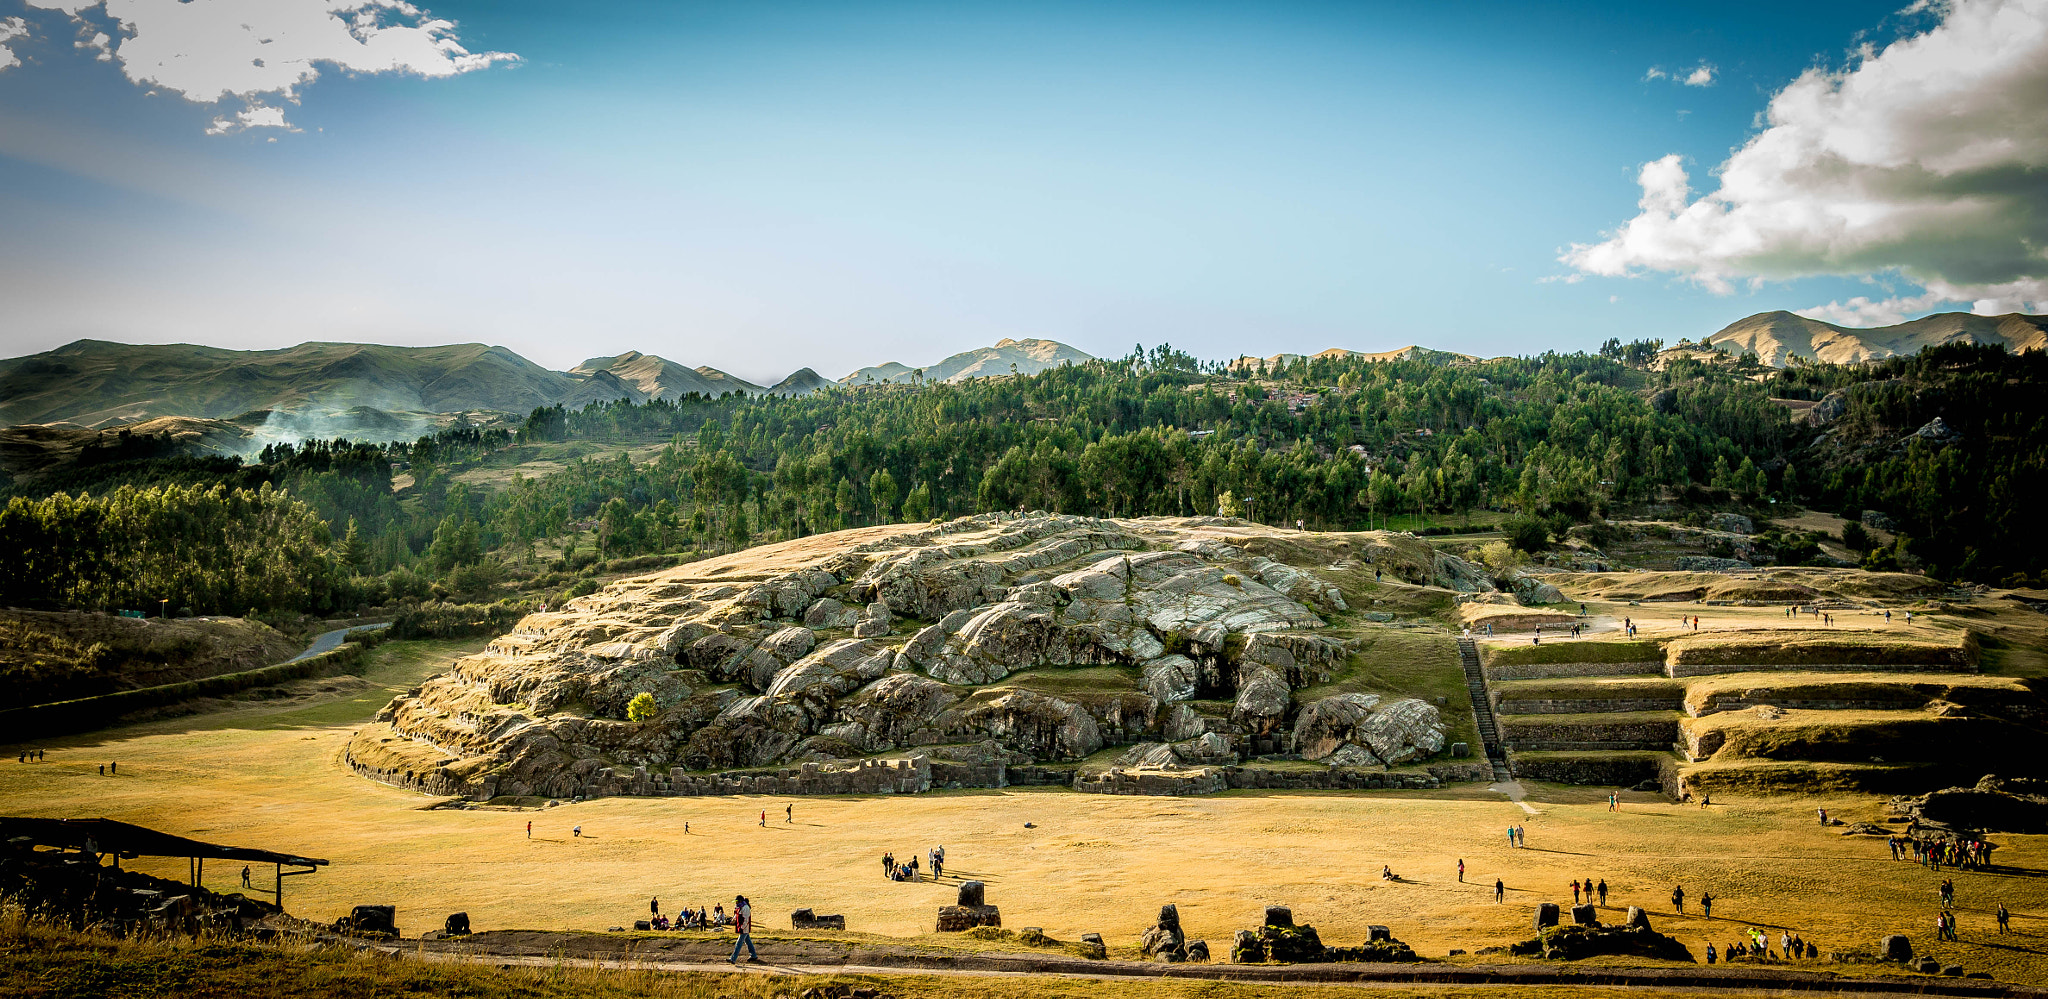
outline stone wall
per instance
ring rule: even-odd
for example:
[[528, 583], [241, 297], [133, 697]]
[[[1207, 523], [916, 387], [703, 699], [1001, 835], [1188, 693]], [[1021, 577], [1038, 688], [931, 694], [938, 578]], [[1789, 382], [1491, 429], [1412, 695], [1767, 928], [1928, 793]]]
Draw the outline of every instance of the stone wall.
[[1518, 698], [1498, 699], [1494, 711], [1500, 714], [1575, 714], [1610, 712], [1677, 711], [1683, 708], [1682, 698], [1677, 696], [1658, 698], [1612, 699], [1532, 699]]
[[1699, 706], [1688, 705], [1685, 710], [1695, 718], [1720, 712], [1742, 710], [1759, 705], [1768, 705], [1789, 709], [1826, 710], [1914, 710], [1924, 707], [1930, 697], [1920, 696], [1907, 699], [1868, 700], [1800, 699], [1786, 699], [1767, 697], [1754, 700], [1744, 699], [1738, 691], [1724, 694], [1709, 695]]
[[1976, 672], [1977, 667], [1971, 664], [1948, 662], [1869, 664], [1865, 663], [1697, 663], [1675, 662], [1661, 668], [1666, 675], [1675, 678], [1750, 672], [1885, 672], [1908, 673]]
[[1661, 780], [1661, 764], [1672, 757], [1668, 754], [1637, 753], [1591, 754], [1517, 754], [1510, 756], [1511, 769], [1517, 778], [1576, 785], [1633, 786], [1647, 780]]
[[1573, 724], [1557, 724], [1540, 721], [1543, 716], [1506, 716], [1501, 719], [1503, 739], [1509, 749], [1527, 752], [1550, 751], [1655, 750], [1671, 747], [1679, 739], [1679, 729], [1676, 717], [1652, 721], [1596, 722]]
[[1073, 786], [1075, 790], [1090, 793], [1171, 796], [1212, 793], [1226, 789], [1228, 785], [1225, 767], [1204, 767], [1192, 769], [1113, 768], [1102, 772], [1077, 774]]
[[1484, 670], [1488, 681], [1571, 678], [1576, 677], [1647, 675], [1664, 673], [1663, 661], [1638, 661], [1634, 662], [1516, 663], [1484, 666]]

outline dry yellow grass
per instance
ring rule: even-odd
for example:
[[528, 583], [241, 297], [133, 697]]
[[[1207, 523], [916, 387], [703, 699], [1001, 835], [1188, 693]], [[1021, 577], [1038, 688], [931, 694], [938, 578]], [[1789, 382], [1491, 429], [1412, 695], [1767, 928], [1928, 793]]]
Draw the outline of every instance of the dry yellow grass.
[[[1877, 818], [1877, 798], [1728, 800], [1707, 812], [1628, 792], [1622, 814], [1606, 812], [1605, 790], [1536, 786], [1525, 808], [1474, 784], [1432, 793], [1233, 793], [1190, 799], [1107, 797], [1040, 788], [868, 798], [608, 799], [543, 811], [423, 810], [429, 799], [351, 777], [337, 762], [352, 725], [375, 705], [360, 699], [281, 712], [254, 709], [193, 721], [167, 722], [52, 743], [46, 765], [0, 764], [0, 800], [9, 814], [112, 817], [217, 842], [282, 849], [330, 858], [334, 866], [289, 886], [288, 905], [305, 917], [332, 918], [356, 903], [395, 902], [408, 931], [433, 928], [448, 911], [468, 911], [478, 928], [596, 928], [629, 923], [659, 894], [667, 910], [751, 895], [771, 928], [799, 905], [846, 914], [853, 929], [904, 936], [924, 933], [953, 886], [882, 881], [877, 859], [946, 845], [952, 873], [982, 878], [1010, 926], [1037, 925], [1066, 940], [1092, 930], [1128, 947], [1164, 901], [1178, 903], [1190, 933], [1220, 945], [1269, 903], [1289, 903], [1331, 943], [1357, 942], [1377, 922], [1431, 956], [1522, 938], [1536, 901], [1568, 901], [1573, 878], [1606, 879], [1614, 905], [1639, 904], [1664, 914], [1672, 883], [1719, 896], [1715, 921], [1659, 915], [1658, 924], [1694, 948], [1735, 938], [1744, 920], [1794, 929], [1829, 949], [1868, 945], [1880, 932], [1905, 931], [1952, 961], [2032, 980], [2048, 980], [2048, 884], [2017, 875], [1960, 875], [1965, 937], [1987, 943], [1931, 944], [1936, 874], [1888, 859], [1881, 842], [1840, 836], [1813, 825], [1811, 808], [1823, 804], [1845, 818]], [[2048, 868], [2048, 837], [2002, 836], [2000, 859], [2025, 869]], [[2008, 949], [1988, 942], [1989, 909], [2001, 899], [2015, 910], [2023, 933]], [[1527, 827], [1530, 850], [1509, 850], [1503, 833], [1510, 823]], [[210, 887], [234, 889], [234, 865], [210, 867]], [[395, 684], [431, 663], [415, 657], [383, 676]], [[1493, 905], [1487, 887], [1498, 876], [1510, 886], [1508, 905]], [[180, 860], [144, 862], [154, 874], [182, 877]], [[97, 776], [98, 762], [120, 760], [120, 777]], [[402, 660], [409, 642], [378, 650]], [[1380, 881], [1383, 863], [1408, 880]], [[1455, 880], [1462, 856], [1470, 884]]]

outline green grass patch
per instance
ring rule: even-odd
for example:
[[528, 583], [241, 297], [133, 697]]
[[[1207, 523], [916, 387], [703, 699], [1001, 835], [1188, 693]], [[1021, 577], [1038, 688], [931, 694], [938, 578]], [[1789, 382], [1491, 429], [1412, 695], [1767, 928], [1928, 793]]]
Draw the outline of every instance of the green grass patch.
[[1818, 635], [1804, 630], [1677, 638], [1667, 645], [1668, 662], [1674, 665], [1830, 665], [1834, 664], [1917, 665], [1966, 667], [1976, 664], [1980, 650], [1974, 637], [1966, 632], [1934, 641], [1881, 632], [1867, 632]]
[[1662, 662], [1664, 658], [1663, 648], [1657, 642], [1588, 638], [1570, 641], [1560, 640], [1544, 645], [1479, 645], [1482, 662], [1488, 666], [1524, 664]]
[[1686, 681], [1656, 676], [1625, 676], [1494, 681], [1489, 684], [1498, 701], [1523, 700], [1619, 700], [1650, 698], [1682, 698], [1688, 690]]

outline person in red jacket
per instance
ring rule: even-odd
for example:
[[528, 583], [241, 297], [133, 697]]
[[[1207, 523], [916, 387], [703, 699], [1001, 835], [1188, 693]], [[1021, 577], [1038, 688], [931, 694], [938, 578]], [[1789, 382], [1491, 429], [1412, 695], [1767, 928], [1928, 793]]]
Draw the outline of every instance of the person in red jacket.
[[743, 895], [736, 895], [733, 913], [733, 923], [737, 936], [736, 943], [728, 963], [736, 964], [742, 946], [747, 950], [750, 963], [759, 963], [759, 959], [751, 940], [752, 919], [751, 904]]

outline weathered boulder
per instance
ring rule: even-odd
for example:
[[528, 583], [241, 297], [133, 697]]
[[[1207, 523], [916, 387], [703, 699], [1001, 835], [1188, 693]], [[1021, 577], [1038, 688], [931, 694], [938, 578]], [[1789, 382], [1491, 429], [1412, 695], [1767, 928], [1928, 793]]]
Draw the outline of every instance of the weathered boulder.
[[840, 629], [853, 627], [860, 621], [861, 611], [830, 597], [822, 597], [811, 603], [803, 612], [802, 621], [805, 626], [812, 629]]
[[765, 692], [770, 698], [816, 691], [831, 697], [839, 697], [883, 676], [895, 659], [895, 651], [868, 639], [857, 638], [834, 641], [777, 672]]
[[1140, 937], [1140, 948], [1148, 960], [1176, 963], [1187, 960], [1185, 936], [1180, 926], [1176, 906], [1169, 904], [1161, 907], [1157, 922]]
[[1557, 903], [1539, 903], [1536, 909], [1534, 919], [1534, 926], [1539, 929], [1558, 926], [1560, 911]]
[[1561, 603], [1566, 601], [1564, 594], [1554, 585], [1536, 576], [1523, 575], [1517, 577], [1513, 583], [1516, 599], [1525, 606]]
[[1909, 936], [1900, 934], [1890, 934], [1879, 939], [1877, 951], [1880, 958], [1888, 961], [1909, 962], [1913, 960], [1914, 952]]
[[1598, 925], [1597, 908], [1591, 904], [1582, 904], [1571, 907], [1570, 914], [1573, 924], [1578, 925]]
[[1261, 557], [1255, 557], [1248, 562], [1251, 572], [1264, 584], [1283, 596], [1305, 603], [1319, 605], [1331, 611], [1346, 611], [1348, 607], [1339, 588], [1303, 570]]
[[1674, 939], [1644, 927], [1626, 926], [1602, 926], [1596, 925], [1552, 926], [1534, 938], [1511, 945], [1508, 952], [1518, 956], [1539, 957], [1554, 960], [1576, 960], [1595, 956], [1616, 955], [1675, 961], [1691, 962], [1695, 959], [1686, 947]]
[[1284, 679], [1269, 666], [1257, 666], [1243, 672], [1232, 714], [1233, 720], [1250, 725], [1262, 731], [1272, 728], [1287, 711], [1291, 700], [1290, 690]]
[[1190, 700], [1195, 694], [1199, 668], [1190, 660], [1182, 655], [1169, 655], [1148, 661], [1141, 669], [1145, 691], [1162, 704]]
[[956, 897], [956, 904], [965, 907], [979, 907], [985, 904], [985, 883], [978, 880], [968, 880], [961, 883], [958, 887]]
[[860, 638], [869, 638], [887, 636], [892, 629], [893, 615], [889, 605], [885, 602], [878, 600], [868, 606], [855, 626], [855, 637]]
[[1208, 963], [1211, 958], [1209, 947], [1205, 940], [1195, 940], [1186, 942], [1185, 951], [1185, 960], [1194, 963]]
[[1444, 749], [1446, 729], [1435, 706], [1419, 699], [1407, 698], [1386, 701], [1374, 694], [1346, 693], [1310, 701], [1297, 715], [1294, 736], [1295, 750], [1308, 759], [1348, 765], [1403, 764], [1434, 755]]
[[793, 910], [791, 917], [792, 928], [799, 930], [845, 930], [845, 918], [842, 914], [819, 915], [809, 908]]
[[1843, 391], [1837, 390], [1828, 393], [1807, 412], [1807, 421], [1811, 426], [1825, 426], [1840, 418], [1848, 409], [1847, 394]]

